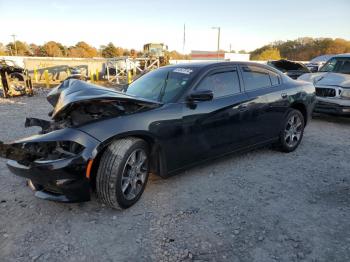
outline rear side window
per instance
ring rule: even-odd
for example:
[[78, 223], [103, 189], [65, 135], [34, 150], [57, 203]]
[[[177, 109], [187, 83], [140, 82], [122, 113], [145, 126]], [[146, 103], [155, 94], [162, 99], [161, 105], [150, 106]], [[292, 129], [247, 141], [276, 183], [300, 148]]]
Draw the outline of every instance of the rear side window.
[[269, 71], [256, 67], [252, 66], [244, 66], [243, 68], [242, 66], [244, 85], [245, 83], [245, 90], [248, 91], [262, 88], [266, 87], [270, 87], [272, 85], [271, 82], [270, 78]]
[[215, 98], [226, 96], [238, 93], [240, 92], [239, 78], [236, 70], [233, 70], [229, 71], [223, 71], [215, 72], [205, 77], [199, 84], [196, 89], [197, 90], [212, 90]]

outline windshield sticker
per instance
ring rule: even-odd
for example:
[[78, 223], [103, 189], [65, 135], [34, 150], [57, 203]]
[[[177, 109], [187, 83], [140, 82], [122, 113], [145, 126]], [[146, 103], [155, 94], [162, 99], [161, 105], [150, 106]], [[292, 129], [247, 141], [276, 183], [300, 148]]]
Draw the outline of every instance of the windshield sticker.
[[194, 71], [193, 70], [188, 68], [177, 68], [173, 70], [173, 72], [178, 73], [189, 75], [190, 74]]

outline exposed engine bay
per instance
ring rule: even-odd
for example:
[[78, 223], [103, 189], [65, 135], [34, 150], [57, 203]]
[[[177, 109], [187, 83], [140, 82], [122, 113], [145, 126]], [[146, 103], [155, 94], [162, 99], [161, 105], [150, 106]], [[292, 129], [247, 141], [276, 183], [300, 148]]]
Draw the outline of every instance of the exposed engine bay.
[[[75, 127], [94, 121], [126, 114], [134, 113], [140, 110], [144, 109], [144, 107], [134, 103], [130, 102], [122, 102], [110, 100], [100, 100], [88, 102], [90, 101], [77, 103], [71, 105], [59, 114], [56, 114], [52, 121], [34, 118], [26, 118], [25, 127], [38, 126], [42, 128], [40, 134], [45, 134], [52, 131], [68, 127]], [[52, 115], [51, 111], [48, 115]]]
[[269, 61], [267, 64], [279, 70], [285, 74], [293, 79], [296, 79], [303, 74], [312, 72], [305, 66], [305, 65], [299, 62], [292, 61], [283, 59], [279, 60], [273, 61]]
[[[49, 93], [47, 99], [54, 109], [49, 113], [51, 120], [46, 120], [35, 118], [26, 118], [25, 127], [30, 127], [37, 126], [41, 128], [39, 135], [43, 136], [65, 128], [74, 128], [91, 122], [113, 117], [117, 117], [122, 115], [131, 114], [159, 106], [160, 103], [139, 98], [134, 97], [121, 92], [93, 85], [86, 82], [74, 79], [67, 79]], [[77, 142], [67, 140], [67, 141], [53, 135], [43, 141], [39, 141], [29, 138], [17, 141], [11, 144], [5, 144], [0, 141], [0, 157], [15, 160], [22, 164], [26, 165], [31, 162], [36, 161], [61, 159], [77, 155], [85, 148]]]

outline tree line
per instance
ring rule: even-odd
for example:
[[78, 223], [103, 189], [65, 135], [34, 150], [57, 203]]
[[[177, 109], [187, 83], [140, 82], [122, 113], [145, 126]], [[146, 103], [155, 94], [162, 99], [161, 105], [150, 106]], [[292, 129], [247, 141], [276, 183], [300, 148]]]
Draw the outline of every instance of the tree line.
[[[85, 58], [101, 57], [108, 58], [118, 57], [123, 56], [140, 57], [144, 56], [143, 51], [138, 51], [134, 49], [129, 49], [116, 46], [111, 42], [106, 45], [104, 45], [97, 49], [94, 47], [83, 41], [77, 43], [76, 45], [67, 47], [58, 42], [50, 41], [42, 45], [38, 45], [33, 43], [29, 44], [25, 42], [19, 41], [14, 42], [16, 43], [11, 42], [6, 45], [0, 43], [0, 55], [6, 55], [11, 56], [15, 55], [22, 56], [54, 57], [62, 57]], [[167, 53], [170, 59], [189, 59], [189, 55], [184, 55], [174, 50]]]
[[266, 45], [251, 52], [251, 60], [277, 60], [282, 58], [291, 60], [300, 61], [308, 61], [315, 57], [326, 54], [331, 54], [350, 53], [350, 42], [344, 39], [338, 38], [334, 39], [328, 38], [315, 38], [306, 37], [302, 38], [299, 38], [295, 40], [281, 41], [277, 41], [268, 45]]
[[[134, 49], [128, 49], [116, 46], [112, 42], [97, 49], [83, 41], [77, 43], [76, 45], [67, 47], [58, 42], [50, 41], [42, 45], [30, 44], [20, 41], [16, 41], [15, 44], [12, 42], [5, 45], [0, 42], [0, 55], [38, 56], [45, 57], [71, 57], [82, 58], [103, 57], [107, 58], [124, 56], [141, 57], [144, 55], [142, 51], [138, 51]], [[305, 37], [294, 40], [282, 41], [277, 41], [265, 46], [258, 48], [251, 52], [251, 60], [276, 60], [281, 58], [299, 61], [308, 61], [317, 56], [325, 54], [329, 54], [350, 53], [350, 41], [338, 38], [334, 39], [328, 38], [315, 38]], [[167, 53], [167, 56], [171, 59], [190, 59], [190, 56], [182, 54], [174, 50]], [[237, 53], [247, 53], [243, 49]]]
[[33, 43], [29, 44], [25, 42], [19, 41], [14, 42], [16, 43], [11, 42], [6, 45], [0, 43], [0, 55], [9, 55], [28, 56], [51, 57], [71, 57], [80, 58], [105, 57], [117, 57], [119, 56], [142, 55], [142, 52], [131, 49], [131, 50], [115, 46], [112, 42], [104, 46], [101, 46], [99, 50], [94, 47], [83, 41], [78, 42], [75, 46], [65, 46], [58, 42], [50, 41], [42, 45], [38, 45]]

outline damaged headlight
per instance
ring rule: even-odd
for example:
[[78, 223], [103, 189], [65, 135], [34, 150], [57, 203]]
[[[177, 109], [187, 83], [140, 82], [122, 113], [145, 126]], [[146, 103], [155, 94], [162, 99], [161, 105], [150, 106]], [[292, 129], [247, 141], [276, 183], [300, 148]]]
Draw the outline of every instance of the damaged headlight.
[[84, 147], [78, 143], [70, 141], [54, 141], [50, 142], [45, 142], [25, 143], [22, 148], [28, 151], [28, 152], [32, 152], [34, 155], [38, 155], [39, 157], [35, 159], [35, 162], [41, 161], [54, 160], [62, 159], [72, 157], [77, 155], [83, 151]]
[[345, 98], [350, 99], [350, 89], [343, 89], [341, 93], [341, 97]]

